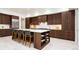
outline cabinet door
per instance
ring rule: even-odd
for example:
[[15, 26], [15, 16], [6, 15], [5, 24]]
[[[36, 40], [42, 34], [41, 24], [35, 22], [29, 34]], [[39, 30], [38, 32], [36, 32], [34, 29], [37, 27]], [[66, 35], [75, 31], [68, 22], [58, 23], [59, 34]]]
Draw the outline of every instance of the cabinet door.
[[5, 36], [11, 36], [12, 34], [12, 30], [10, 29], [6, 29], [6, 33], [9, 33]]
[[55, 31], [51, 30], [49, 35], [51, 36], [49, 37], [55, 37]]
[[38, 16], [38, 21], [41, 22], [47, 22], [47, 16], [45, 15], [41, 16]]
[[2, 36], [2, 32], [0, 28], [0, 38]]
[[26, 18], [25, 24], [26, 22], [26, 28], [30, 28], [30, 18]]
[[0, 29], [0, 37], [6, 36], [3, 34], [5, 34], [4, 31], [4, 29]]
[[72, 12], [68, 11], [70, 12], [63, 12], [62, 15], [62, 20], [63, 30], [65, 31], [69, 31], [73, 30], [74, 31], [75, 30], [74, 25], [75, 27], [75, 16], [76, 15], [72, 14]]
[[49, 25], [56, 24], [61, 24], [62, 22], [62, 17], [61, 13], [57, 13], [57, 14], [48, 15], [47, 20], [48, 18], [48, 23]]
[[62, 32], [62, 31], [53, 30], [51, 31], [50, 32], [50, 36], [56, 38], [63, 38], [62, 35], [63, 37]]
[[0, 24], [2, 24], [2, 14], [0, 14]]
[[3, 14], [0, 14], [0, 24], [11, 24], [11, 16]]
[[30, 20], [30, 24], [34, 25], [38, 25], [39, 24], [38, 17], [31, 17]]
[[11, 17], [8, 15], [3, 15], [2, 18], [2, 23], [5, 24], [10, 24], [11, 20]]
[[10, 36], [12, 32], [11, 33], [11, 29], [0, 29], [0, 37], [9, 36]]
[[63, 38], [66, 39], [74, 41], [75, 39], [75, 11], [66, 11], [68, 12], [63, 12], [62, 15], [62, 22], [63, 32], [63, 36], [64, 34]]
[[61, 14], [62, 13], [57, 13], [59, 14], [54, 14], [53, 17], [53, 24], [61, 24], [62, 23]]
[[65, 31], [64, 34], [64, 39], [74, 41], [75, 39], [75, 35], [74, 31]]
[[53, 15], [48, 15], [47, 18], [48, 24], [51, 25], [53, 24]]

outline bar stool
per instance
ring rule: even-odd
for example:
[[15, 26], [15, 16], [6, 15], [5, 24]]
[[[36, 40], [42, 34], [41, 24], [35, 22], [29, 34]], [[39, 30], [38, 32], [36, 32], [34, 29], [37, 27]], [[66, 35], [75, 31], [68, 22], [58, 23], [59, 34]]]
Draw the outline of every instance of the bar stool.
[[[32, 39], [30, 38], [32, 38], [31, 33], [30, 31], [25, 31], [25, 36], [24, 34], [25, 38], [24, 42], [25, 40], [25, 46], [27, 42], [30, 44], [29, 45], [30, 48], [31, 44]], [[27, 41], [27, 38], [29, 38], [29, 40]]]
[[18, 30], [15, 30], [14, 35], [15, 33], [15, 40], [18, 41]]
[[12, 37], [14, 40], [17, 39], [18, 36], [16, 35], [18, 35], [17, 30], [12, 30], [12, 36], [14, 37]]
[[18, 30], [18, 42], [21, 43], [22, 39], [22, 31], [20, 30]]
[[14, 32], [16, 31], [12, 30], [12, 40], [16, 38], [15, 37]]

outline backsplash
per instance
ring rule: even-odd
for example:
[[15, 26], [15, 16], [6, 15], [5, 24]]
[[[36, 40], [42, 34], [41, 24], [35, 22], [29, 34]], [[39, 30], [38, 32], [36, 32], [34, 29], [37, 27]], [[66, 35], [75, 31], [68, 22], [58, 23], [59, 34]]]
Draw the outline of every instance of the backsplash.
[[42, 22], [38, 25], [30, 25], [30, 28], [44, 28], [49, 29], [49, 25], [48, 27], [47, 22]]
[[30, 28], [41, 28], [54, 30], [62, 30], [62, 25], [60, 24], [48, 25], [47, 22], [42, 23], [44, 22], [42, 22], [38, 25], [30, 25]]
[[0, 29], [10, 29], [10, 25], [6, 24], [0, 24]]
[[55, 24], [53, 25], [49, 25], [49, 29], [54, 30], [62, 30], [62, 25], [60, 24]]

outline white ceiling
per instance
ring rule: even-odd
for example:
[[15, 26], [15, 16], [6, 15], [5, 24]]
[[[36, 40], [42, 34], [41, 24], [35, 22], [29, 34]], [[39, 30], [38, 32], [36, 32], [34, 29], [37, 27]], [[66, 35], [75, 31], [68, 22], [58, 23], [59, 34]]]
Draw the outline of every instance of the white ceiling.
[[39, 15], [46, 14], [59, 12], [68, 10], [68, 8], [5, 8], [6, 10], [14, 12], [22, 15], [26, 17], [30, 17]]
[[[36, 16], [41, 14], [52, 13], [57, 12], [61, 10], [63, 10], [63, 8], [8, 8], [8, 10], [21, 14], [26, 16], [27, 17], [32, 16]], [[64, 9], [67, 10], [67, 8]]]

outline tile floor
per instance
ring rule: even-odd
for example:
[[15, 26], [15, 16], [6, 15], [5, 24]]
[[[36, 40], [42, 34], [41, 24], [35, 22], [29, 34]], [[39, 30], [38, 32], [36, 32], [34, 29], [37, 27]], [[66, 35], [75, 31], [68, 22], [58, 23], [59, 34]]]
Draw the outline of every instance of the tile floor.
[[[76, 45], [75, 42], [61, 39], [53, 38], [52, 39], [51, 37], [50, 42], [47, 46], [42, 49], [43, 50], [79, 50], [79, 46]], [[6, 36], [8, 37], [0, 37], [0, 50], [38, 50], [34, 48], [33, 45], [33, 43], [29, 49], [29, 46], [25, 46], [22, 44], [15, 41], [13, 41], [11, 36]]]

